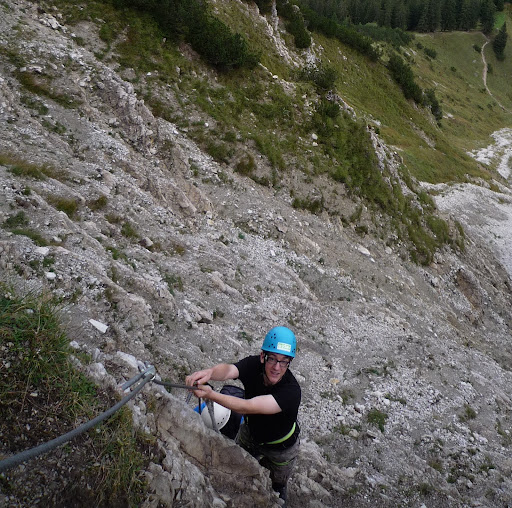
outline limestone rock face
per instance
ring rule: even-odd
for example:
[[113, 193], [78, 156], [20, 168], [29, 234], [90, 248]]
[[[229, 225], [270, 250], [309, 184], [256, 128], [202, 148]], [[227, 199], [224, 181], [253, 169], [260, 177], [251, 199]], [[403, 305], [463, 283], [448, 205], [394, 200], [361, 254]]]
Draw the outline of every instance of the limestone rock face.
[[[302, 450], [290, 484], [288, 507], [412, 507], [512, 506], [511, 447], [512, 324], [511, 235], [512, 198], [506, 172], [498, 191], [489, 185], [436, 186], [432, 189], [440, 212], [460, 222], [466, 232], [465, 251], [442, 250], [426, 268], [409, 262], [398, 236], [388, 243], [372, 234], [360, 235], [337, 216], [311, 214], [292, 207], [291, 190], [297, 186], [313, 199], [323, 193], [342, 207], [347, 218], [360, 209], [372, 224], [387, 220], [352, 201], [343, 186], [320, 174], [313, 184], [293, 170], [282, 172], [279, 186], [260, 185], [234, 171], [239, 152], [229, 162], [217, 163], [197, 145], [179, 119], [204, 127], [209, 136], [216, 121], [190, 102], [175, 83], [160, 83], [116, 64], [114, 50], [100, 60], [96, 55], [108, 51], [92, 20], [69, 28], [58, 12], [42, 13], [44, 6], [24, 0], [6, 0], [0, 7], [0, 279], [22, 292], [44, 291], [62, 302], [62, 319], [74, 347], [89, 354], [93, 362], [80, 368], [104, 388], [116, 389], [145, 365], [154, 365], [158, 376], [181, 384], [188, 373], [221, 362], [232, 362], [258, 352], [265, 333], [275, 325], [291, 326], [299, 341], [298, 355], [290, 367], [302, 386], [303, 397], [299, 417], [302, 434]], [[278, 507], [267, 472], [233, 442], [206, 428], [184, 396], [150, 385], [130, 405], [136, 427], [154, 437], [156, 451], [145, 474], [149, 486], [144, 506]], [[281, 58], [297, 69], [320, 58], [323, 50], [318, 44], [300, 56], [287, 46], [275, 9], [266, 19], [253, 5], [242, 1], [238, 7], [274, 41]], [[179, 48], [188, 63], [177, 70], [176, 81], [186, 76], [218, 88], [214, 72], [201, 67], [188, 47]], [[401, 155], [381, 141], [376, 129], [368, 128], [380, 165], [398, 177]], [[155, 117], [144, 100], [148, 85], [174, 108], [176, 123]], [[66, 103], [27, 91], [19, 74], [50, 86]], [[296, 85], [276, 75], [268, 78], [293, 98]], [[330, 96], [352, 116], [358, 113], [340, 96]], [[0, 504], [19, 506], [4, 493], [0, 491]], [[240, 152], [255, 150], [251, 142], [240, 141]], [[259, 168], [269, 174], [272, 168], [260, 157]], [[12, 170], [16, 165], [26, 168], [26, 174]], [[308, 136], [309, 147], [319, 140]]]
[[[161, 408], [156, 411], [156, 415], [159, 434], [166, 444], [166, 448], [180, 448], [180, 452], [186, 457], [190, 464], [195, 464], [210, 480], [211, 486], [225, 498], [229, 498], [234, 506], [278, 506], [276, 496], [272, 491], [268, 474], [253, 458], [231, 440], [205, 427], [198, 414], [194, 412], [189, 408], [185, 409], [171, 397], [161, 398]], [[164, 462], [164, 467], [170, 468], [171, 475], [175, 467], [176, 456], [168, 454], [168, 460]], [[184, 475], [187, 471], [180, 466], [176, 466]], [[190, 481], [186, 481], [181, 483], [188, 486]]]

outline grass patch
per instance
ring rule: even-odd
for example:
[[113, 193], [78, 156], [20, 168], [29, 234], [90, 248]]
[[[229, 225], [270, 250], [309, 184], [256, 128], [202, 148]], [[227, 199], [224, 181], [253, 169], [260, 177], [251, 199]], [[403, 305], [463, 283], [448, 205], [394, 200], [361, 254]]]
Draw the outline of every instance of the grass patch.
[[170, 293], [174, 296], [175, 294], [175, 290], [182, 292], [184, 289], [184, 285], [181, 277], [177, 275], [173, 274], [165, 274], [163, 278], [167, 285]]
[[459, 421], [463, 422], [467, 422], [476, 418], [477, 417], [477, 413], [476, 412], [469, 404], [465, 404], [464, 406], [463, 413], [459, 415]]
[[[486, 140], [493, 131], [510, 124], [503, 112], [496, 115], [478, 113], [477, 105], [482, 102], [482, 64], [473, 48], [474, 44], [482, 45], [485, 40], [481, 33], [438, 33], [432, 34], [419, 34], [422, 43], [436, 53], [435, 61], [423, 52], [417, 52], [408, 61], [421, 88], [434, 90], [444, 112], [449, 114], [451, 118], [443, 119], [441, 129], [425, 108], [415, 108], [401, 96], [401, 91], [391, 80], [385, 67], [378, 63], [370, 64], [361, 56], [344, 47], [340, 55], [339, 46], [335, 41], [320, 36], [316, 37], [325, 49], [325, 56], [341, 76], [336, 82], [336, 87], [346, 102], [380, 122], [380, 135], [388, 145], [399, 147], [408, 169], [415, 178], [434, 183], [449, 181], [464, 181], [466, 175], [487, 176], [474, 160], [467, 156], [466, 151], [475, 147], [475, 142]], [[449, 71], [452, 67], [457, 69], [456, 73]]]
[[120, 250], [112, 246], [107, 246], [106, 249], [107, 251], [111, 252], [112, 257], [115, 261], [120, 259], [125, 261], [128, 262], [128, 258], [126, 254]]
[[[3, 437], [2, 453], [16, 453], [63, 434], [107, 408], [112, 403], [97, 391], [96, 387], [74, 368], [70, 358], [69, 340], [61, 328], [58, 318], [58, 309], [49, 297], [42, 295], [17, 296], [4, 285], [0, 285], [0, 359], [3, 367], [0, 371], [0, 430]], [[90, 433], [77, 438], [72, 442], [77, 446], [61, 448], [59, 453], [51, 452], [44, 459], [51, 464], [57, 460], [62, 467], [79, 474], [70, 474], [72, 481], [60, 493], [64, 503], [79, 498], [97, 506], [123, 501], [125, 506], [133, 506], [140, 500], [144, 484], [137, 473], [147, 461], [140, 450], [140, 442], [133, 431], [130, 412], [126, 408]], [[14, 490], [14, 470], [3, 473]], [[29, 465], [25, 474], [33, 474]]]
[[100, 196], [94, 200], [88, 202], [87, 204], [89, 208], [93, 211], [103, 210], [107, 205], [108, 204], [108, 200], [107, 196], [103, 195]]
[[81, 101], [79, 101], [70, 96], [56, 92], [51, 86], [49, 77], [36, 75], [29, 72], [24, 72], [18, 71], [16, 75], [20, 84], [29, 92], [39, 96], [45, 97], [52, 100], [63, 107], [71, 109], [78, 107], [81, 103]]
[[46, 173], [50, 170], [49, 166], [30, 163], [10, 154], [0, 154], [0, 165], [6, 166], [9, 172], [16, 176], [31, 178], [37, 180], [45, 180], [47, 176]]
[[36, 245], [41, 246], [47, 246], [48, 242], [41, 234], [27, 227], [29, 225], [29, 221], [26, 215], [22, 210], [16, 214], [10, 216], [2, 223], [2, 227], [7, 230], [16, 235], [25, 236], [31, 239]]
[[69, 198], [61, 197], [49, 196], [48, 200], [56, 209], [65, 213], [69, 218], [73, 219], [75, 216], [79, 208], [79, 204], [77, 200], [73, 198]]
[[68, 411], [62, 413], [62, 418], [74, 421], [78, 413], [82, 411], [84, 406], [84, 399], [96, 393], [92, 385], [88, 382], [74, 369], [69, 361], [68, 339], [60, 329], [55, 305], [46, 297], [35, 297], [31, 295], [24, 298], [15, 297], [4, 285], [0, 285], [0, 342], [3, 346], [3, 360], [9, 362], [9, 369], [0, 374], [0, 409], [2, 413], [1, 424], [6, 431], [6, 421], [14, 422], [24, 399], [29, 391], [33, 392], [50, 393], [59, 398]]
[[49, 243], [44, 236], [37, 232], [33, 230], [25, 228], [15, 228], [10, 231], [16, 235], [25, 236], [32, 240], [36, 245], [41, 246], [45, 246], [49, 245]]
[[121, 234], [125, 237], [131, 239], [137, 238], [139, 236], [137, 231], [133, 224], [129, 222], [124, 222], [122, 225], [121, 230]]
[[387, 414], [375, 408], [374, 408], [369, 411], [367, 415], [367, 419], [368, 423], [377, 426], [381, 432], [384, 432], [386, 422], [388, 418]]
[[247, 4], [238, 2], [234, 0], [227, 0], [216, 4], [216, 16], [235, 31], [244, 34], [252, 51], [261, 55], [260, 61], [272, 74], [276, 74], [285, 79], [289, 78], [290, 72], [289, 66], [283, 61], [282, 56], [278, 53], [269, 33], [265, 23], [262, 19], [249, 16], [247, 10]]
[[15, 229], [23, 226], [27, 226], [30, 222], [23, 211], [21, 211], [16, 214], [10, 216], [3, 222], [2, 226], [6, 229]]
[[235, 168], [235, 171], [242, 175], [251, 177], [256, 169], [256, 164], [254, 158], [251, 154], [245, 154], [238, 162]]
[[323, 210], [324, 206], [324, 202], [323, 198], [299, 198], [297, 197], [293, 199], [292, 204], [293, 208], [307, 210], [313, 214], [319, 214]]
[[219, 162], [229, 163], [230, 158], [234, 155], [234, 150], [225, 143], [211, 140], [207, 142], [206, 148], [206, 152], [215, 160]]
[[45, 104], [29, 95], [22, 95], [20, 98], [20, 102], [24, 104], [29, 108], [36, 111], [40, 116], [48, 114], [48, 108]]

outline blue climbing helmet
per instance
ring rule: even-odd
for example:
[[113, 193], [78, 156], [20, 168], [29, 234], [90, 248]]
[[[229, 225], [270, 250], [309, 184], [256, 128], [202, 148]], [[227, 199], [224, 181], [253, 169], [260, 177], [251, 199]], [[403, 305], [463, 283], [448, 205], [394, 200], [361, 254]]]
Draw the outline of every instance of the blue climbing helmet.
[[271, 329], [266, 335], [261, 349], [263, 351], [276, 353], [288, 356], [294, 359], [296, 351], [296, 338], [293, 332], [288, 327], [279, 326]]

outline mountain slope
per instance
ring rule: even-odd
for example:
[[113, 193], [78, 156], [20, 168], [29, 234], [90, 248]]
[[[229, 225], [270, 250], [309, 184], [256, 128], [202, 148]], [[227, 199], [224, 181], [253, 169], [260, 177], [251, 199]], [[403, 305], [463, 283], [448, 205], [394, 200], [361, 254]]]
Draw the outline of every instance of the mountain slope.
[[[428, 140], [435, 139], [451, 164], [463, 164], [454, 180], [469, 172], [487, 179], [481, 199], [500, 204], [501, 214], [510, 216], [510, 190], [504, 178], [481, 167], [462, 152], [489, 144], [465, 141], [451, 148], [455, 127], [437, 127], [427, 113], [404, 101], [383, 67], [317, 36], [312, 51], [298, 56], [272, 17], [265, 19], [246, 3], [226, 2], [252, 18], [251, 27], [264, 27], [264, 41], [280, 41], [264, 68], [224, 75], [204, 66], [188, 45], [129, 55], [129, 43], [145, 33], [132, 17], [113, 25], [114, 13], [106, 10], [69, 27], [56, 10], [22, 1], [3, 3], [0, 35], [0, 178], [2, 185], [0, 244], [2, 278], [20, 288], [46, 290], [61, 300], [70, 337], [95, 358], [92, 365], [83, 367], [105, 383], [102, 367], [118, 381], [134, 374], [135, 359], [154, 364], [160, 376], [182, 383], [185, 373], [219, 361], [232, 361], [257, 351], [266, 330], [279, 323], [291, 326], [299, 338], [299, 354], [292, 367], [303, 387], [301, 414], [304, 450], [290, 489], [290, 506], [470, 506], [505, 506], [510, 503], [510, 384], [511, 274], [495, 246], [465, 223], [468, 219], [440, 201], [452, 187], [437, 186], [432, 191], [460, 244], [440, 247], [425, 267], [411, 262], [407, 241], [398, 237], [389, 215], [328, 174], [334, 159], [306, 119], [312, 117], [320, 95], [312, 84], [294, 79], [295, 69], [314, 56], [347, 66], [336, 82], [340, 106], [346, 110], [337, 128], [352, 127], [364, 135], [363, 152], [372, 146], [377, 167], [424, 211], [432, 205], [420, 182], [405, 183], [404, 166], [415, 176], [427, 175], [436, 151]], [[181, 397], [150, 389], [134, 408], [137, 423], [158, 438], [161, 453], [153, 458], [147, 477], [156, 499], [164, 502], [155, 478], [179, 488], [179, 503], [249, 506], [274, 504], [263, 469], [225, 440], [207, 431]], [[504, 126], [505, 117], [492, 115], [479, 128], [479, 136]], [[311, 204], [323, 198], [324, 209], [313, 213], [293, 202], [297, 196]], [[8, 476], [8, 483], [24, 481], [22, 467]], [[90, 318], [108, 325], [105, 334], [90, 325]], [[390, 104], [370, 92], [383, 89]], [[456, 227], [457, 220], [466, 228], [466, 236]], [[105, 36], [106, 25], [116, 36]]]

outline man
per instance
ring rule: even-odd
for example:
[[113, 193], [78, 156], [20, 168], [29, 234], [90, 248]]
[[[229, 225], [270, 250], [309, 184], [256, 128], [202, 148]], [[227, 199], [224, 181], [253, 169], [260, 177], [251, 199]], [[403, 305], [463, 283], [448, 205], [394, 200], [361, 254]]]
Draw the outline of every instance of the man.
[[[195, 372], [186, 378], [186, 385], [198, 385], [200, 389], [193, 391], [197, 397], [208, 399], [245, 416], [235, 441], [256, 458], [262, 465], [270, 470], [273, 489], [285, 500], [287, 484], [299, 449], [299, 428], [296, 420], [301, 398], [301, 390], [297, 381], [289, 369], [290, 364], [296, 353], [296, 339], [294, 333], [286, 327], [274, 327], [265, 336], [260, 354], [247, 357], [234, 364], [219, 364], [211, 368]], [[216, 392], [207, 384], [210, 380], [217, 381], [224, 381], [230, 379], [240, 379], [245, 389], [245, 399]]]

